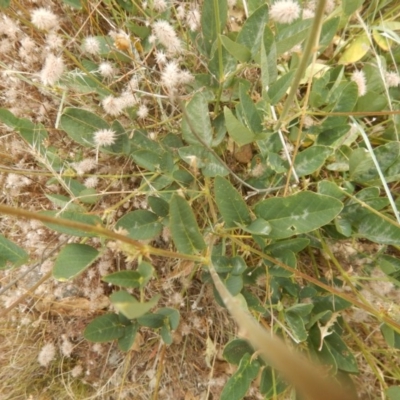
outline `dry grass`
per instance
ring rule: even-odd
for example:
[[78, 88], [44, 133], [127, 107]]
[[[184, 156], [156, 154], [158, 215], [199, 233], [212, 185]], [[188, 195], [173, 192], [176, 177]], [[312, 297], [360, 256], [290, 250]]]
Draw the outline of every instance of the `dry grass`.
[[[83, 340], [83, 330], [94, 317], [112, 309], [107, 298], [112, 289], [100, 279], [109, 272], [134, 268], [137, 264], [108, 249], [88, 271], [70, 282], [58, 282], [48, 275], [54, 264], [55, 254], [64, 243], [80, 243], [80, 239], [57, 233], [34, 221], [28, 221], [2, 215], [0, 219], [0, 233], [29, 252], [30, 262], [17, 269], [0, 271], [0, 301], [3, 308], [0, 314], [0, 397], [5, 400], [90, 399], [156, 399], [195, 400], [218, 399], [227, 380], [235, 369], [222, 358], [223, 346], [238, 333], [226, 310], [217, 305], [210, 285], [202, 283], [201, 271], [193, 263], [153, 257], [152, 262], [158, 274], [146, 288], [146, 298], [160, 292], [162, 300], [159, 305], [179, 309], [181, 321], [171, 346], [165, 346], [156, 332], [141, 328], [129, 353], [120, 352], [115, 343], [93, 344]], [[95, 91], [72, 85], [66, 91], [64, 86], [44, 85], [40, 75], [48, 51], [63, 55], [66, 70], [85, 70], [102, 61], [101, 55], [90, 56], [82, 47], [83, 38], [93, 35], [107, 35], [110, 30], [124, 29], [131, 20], [120, 6], [121, 1], [99, 2], [88, 1], [83, 11], [72, 10], [61, 2], [16, 0], [0, 14], [7, 29], [0, 27], [0, 105], [17, 115], [45, 125], [50, 135], [46, 147], [49, 153], [57, 153], [65, 162], [61, 171], [55, 171], [43, 157], [5, 125], [0, 125], [0, 202], [32, 211], [56, 209], [47, 195], [70, 194], [64, 180], [68, 175], [83, 182], [89, 178], [98, 178], [96, 189], [103, 196], [89, 211], [101, 217], [110, 228], [127, 211], [147, 208], [146, 193], [139, 183], [148, 173], [129, 160], [103, 153], [96, 154], [93, 148], [79, 146], [58, 129], [57, 122], [64, 106], [80, 107], [104, 115], [99, 96]], [[116, 72], [108, 78], [97, 75], [99, 85], [110, 93], [121, 94], [132, 77], [138, 77], [141, 94], [139, 102], [149, 113], [140, 119], [130, 112], [122, 112], [118, 119], [128, 129], [146, 127], [153, 139], [162, 140], [168, 133], [180, 130], [181, 111], [174, 97], [169, 97], [165, 86], [160, 90], [163, 68], [151, 46], [144, 50], [137, 45], [125, 52], [124, 36], [113, 38], [129, 62], [111, 60]], [[360, 241], [350, 241], [330, 247], [332, 254], [319, 252], [302, 254], [299, 269], [310, 276], [325, 277], [341, 276], [335, 268], [338, 264], [366, 302], [380, 307], [382, 314], [398, 319], [399, 290], [370, 268], [370, 262], [381, 249], [376, 245]], [[344, 314], [346, 332], [343, 337], [357, 357], [360, 373], [355, 379], [361, 399], [382, 398], [384, 389], [399, 382], [400, 373], [398, 352], [388, 347], [379, 332], [379, 322], [355, 306]], [[189, 32], [182, 19], [179, 30], [188, 47], [186, 56], [177, 56], [177, 62], [193, 73], [203, 72], [206, 61], [190, 45]], [[37, 7], [49, 7], [59, 19], [60, 27], [52, 36], [32, 25], [30, 15]], [[234, 150], [232, 143], [227, 145], [225, 160], [234, 172], [252, 175], [247, 169], [248, 157]], [[55, 346], [55, 356], [46, 366], [37, 362], [41, 350], [48, 342]], [[162, 249], [172, 249], [167, 229], [151, 244]], [[197, 218], [201, 226], [207, 226], [206, 200], [200, 198]], [[239, 29], [244, 12], [236, 9], [232, 12], [231, 30]], [[77, 163], [97, 156], [99, 162], [82, 172]], [[267, 282], [260, 279], [260, 286], [253, 291], [262, 298], [268, 298]], [[258, 79], [258, 70], [248, 68], [240, 74], [247, 79]], [[247, 254], [248, 263], [255, 266], [260, 260], [256, 254]], [[246, 399], [262, 399], [254, 387]], [[99, 238], [90, 238], [85, 243], [100, 248]], [[186, 2], [176, 2], [171, 18], [177, 18], [178, 6]], [[197, 175], [197, 165], [185, 166], [193, 175]], [[184, 87], [176, 87], [174, 94], [185, 96]], [[202, 196], [202, 188], [194, 185], [192, 191]], [[44, 277], [49, 277], [37, 287], [31, 290]], [[339, 290], [351, 290], [347, 284]], [[393, 249], [393, 255], [399, 256], [398, 250]], [[149, 17], [148, 24], [157, 18]]]

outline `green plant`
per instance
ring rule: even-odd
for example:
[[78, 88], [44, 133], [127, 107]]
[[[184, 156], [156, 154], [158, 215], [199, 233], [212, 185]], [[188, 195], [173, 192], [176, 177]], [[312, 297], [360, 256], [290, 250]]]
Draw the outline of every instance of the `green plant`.
[[[155, 259], [190, 261], [189, 282], [198, 279], [213, 290], [215, 301], [231, 313], [247, 341], [236, 337], [227, 343], [222, 356], [237, 367], [220, 394], [221, 399], [243, 399], [260, 375], [258, 389], [266, 399], [292, 390], [272, 368], [277, 368], [295, 387], [312, 398], [344, 398], [337, 386], [321, 378], [321, 386], [312, 384], [319, 372], [304, 359], [287, 351], [282, 341], [330, 368], [330, 375], [347, 387], [350, 399], [357, 388], [351, 378], [360, 372], [355, 352], [360, 351], [377, 376], [383, 369], [391, 379], [376, 378], [389, 396], [396, 392], [399, 371], [385, 367], [378, 357], [372, 361], [362, 343], [352, 348], [357, 336], [347, 317], [355, 307], [376, 319], [388, 349], [399, 349], [400, 325], [394, 312], [382, 298], [380, 309], [365, 297], [365, 279], [373, 281], [375, 270], [383, 271], [379, 279], [399, 287], [400, 203], [396, 193], [400, 172], [400, 147], [398, 139], [398, 85], [392, 86], [389, 78], [398, 56], [397, 28], [390, 7], [386, 5], [364, 2], [344, 1], [324, 15], [326, 1], [319, 1], [314, 20], [295, 17], [288, 23], [279, 23], [274, 5], [255, 0], [236, 6], [245, 21], [239, 29], [227, 29], [231, 8], [226, 0], [203, 0], [201, 11], [194, 7], [192, 17], [180, 18], [178, 8], [168, 2], [159, 10], [152, 1], [148, 8], [136, 1], [110, 0], [101, 5], [116, 27], [125, 26], [125, 31], [104, 32], [102, 13], [89, 13], [90, 2], [64, 1], [62, 7], [74, 6], [81, 17], [88, 15], [96, 36], [77, 35], [80, 42], [63, 48], [68, 70], [54, 79], [43, 66], [40, 88], [58, 99], [58, 109], [53, 121], [74, 151], [55, 145], [50, 126], [2, 107], [0, 121], [23, 140], [36, 167], [43, 171], [46, 211], [25, 211], [15, 199], [12, 206], [0, 205], [1, 214], [41, 221], [52, 232], [74, 238], [57, 252], [50, 276], [61, 282], [78, 279], [111, 251], [127, 265], [104, 274], [100, 281], [109, 285], [109, 299], [113, 308], [93, 318], [84, 331], [84, 339], [98, 343], [116, 341], [120, 351], [130, 352], [140, 331], [148, 328], [160, 336], [164, 347], [172, 344], [180, 321], [180, 313], [154, 288], [166, 278]], [[0, 268], [5, 270], [26, 264], [30, 254], [15, 239], [0, 235]], [[338, 251], [338, 245], [349, 243], [376, 243], [380, 248], [363, 265], [363, 271], [355, 274], [348, 259], [357, 260], [356, 252]], [[40, 35], [41, 27], [26, 21], [6, 1], [3, 15], [33, 26]], [[104, 74], [107, 64], [115, 63], [111, 78]], [[21, 298], [0, 313], [7, 314], [26, 297]], [[104, 163], [106, 173], [94, 173], [95, 166]], [[256, 320], [273, 332], [272, 338]], [[181, 287], [180, 296], [187, 294], [187, 287]], [[22, 72], [16, 78], [26, 81]], [[2, 60], [0, 67], [10, 70]], [[157, 375], [156, 390], [162, 376]], [[27, 80], [32, 87], [40, 84]]]

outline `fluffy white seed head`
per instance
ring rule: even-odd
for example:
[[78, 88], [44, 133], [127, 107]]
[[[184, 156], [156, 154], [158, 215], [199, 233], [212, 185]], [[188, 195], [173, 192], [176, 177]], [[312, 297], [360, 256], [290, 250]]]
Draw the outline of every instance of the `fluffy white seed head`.
[[92, 158], [86, 158], [78, 162], [72, 164], [73, 167], [76, 171], [78, 175], [82, 175], [90, 171], [95, 168], [96, 164], [96, 160]]
[[38, 356], [38, 360], [39, 364], [45, 367], [47, 367], [55, 357], [56, 351], [55, 347], [53, 343], [46, 343], [42, 348]]
[[46, 47], [49, 49], [60, 49], [63, 45], [63, 41], [62, 37], [58, 35], [55, 31], [50, 31], [46, 36]]
[[96, 188], [98, 184], [98, 178], [96, 176], [92, 176], [85, 179], [84, 184], [87, 188]]
[[167, 52], [174, 55], [179, 54], [182, 50], [181, 43], [175, 32], [173, 28], [167, 21], [163, 20], [159, 20], [154, 23], [152, 29], [153, 27], [153, 33], [156, 37], [159, 42], [166, 48]]
[[127, 90], [123, 92], [119, 98], [119, 101], [121, 105], [122, 109], [123, 109], [135, 106], [138, 103], [138, 99], [137, 98], [131, 91]]
[[170, 90], [176, 88], [179, 84], [180, 70], [177, 63], [175, 61], [171, 61], [166, 64], [161, 74], [161, 81], [164, 86]]
[[153, 9], [158, 12], [163, 12], [167, 10], [168, 6], [167, 2], [164, 0], [153, 0]]
[[386, 83], [388, 87], [397, 87], [400, 83], [400, 77], [398, 73], [394, 72], [386, 72], [385, 77]]
[[139, 108], [137, 112], [137, 117], [143, 119], [147, 117], [149, 112], [148, 107], [146, 105], [142, 104]]
[[95, 55], [99, 53], [100, 51], [100, 44], [99, 40], [95, 37], [91, 36], [87, 37], [86, 37], [83, 42], [83, 48], [88, 54]]
[[59, 26], [59, 19], [54, 13], [49, 10], [45, 8], [38, 8], [31, 13], [31, 22], [38, 28], [42, 30], [50, 30], [57, 29]]
[[110, 78], [114, 76], [115, 72], [115, 70], [113, 66], [110, 62], [105, 61], [105, 62], [100, 63], [98, 70], [101, 76], [102, 76], [105, 78]]
[[64, 71], [64, 63], [61, 57], [58, 57], [51, 53], [50, 52], [46, 58], [45, 63], [40, 73], [40, 78], [41, 82], [45, 85], [49, 85], [50, 86], [55, 84], [60, 78]]
[[201, 16], [199, 11], [196, 7], [192, 7], [188, 12], [186, 16], [186, 23], [190, 30], [193, 32], [197, 31], [199, 29], [200, 25]]
[[94, 134], [94, 142], [98, 147], [103, 146], [109, 146], [115, 143], [116, 139], [116, 132], [110, 129], [103, 129], [96, 131]]
[[102, 105], [106, 113], [112, 116], [117, 116], [121, 114], [123, 109], [123, 105], [119, 98], [118, 98], [111, 95], [109, 96], [108, 96], [102, 100]]
[[0, 36], [3, 35], [7, 36], [9, 40], [10, 39], [13, 40], [17, 39], [18, 36], [20, 32], [20, 29], [15, 21], [5, 15], [2, 15], [0, 19]]
[[365, 95], [367, 91], [367, 87], [366, 78], [364, 72], [360, 70], [355, 70], [352, 75], [351, 80], [357, 84], [358, 90], [358, 96], [360, 97]]
[[272, 20], [278, 23], [285, 24], [289, 24], [299, 18], [300, 14], [300, 7], [296, 1], [290, 0], [277, 0], [270, 8], [269, 15]]

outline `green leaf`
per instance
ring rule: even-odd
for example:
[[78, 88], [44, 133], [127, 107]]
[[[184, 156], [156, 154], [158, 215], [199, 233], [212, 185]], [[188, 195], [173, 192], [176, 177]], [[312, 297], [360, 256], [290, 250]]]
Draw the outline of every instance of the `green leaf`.
[[178, 311], [178, 310], [171, 308], [159, 308], [156, 313], [164, 316], [165, 317], [165, 321], [170, 329], [173, 330], [177, 329], [180, 319], [180, 315]]
[[135, 130], [133, 136], [130, 140], [130, 144], [132, 149], [132, 151], [143, 150], [148, 150], [159, 154], [164, 152], [164, 148], [160, 145], [158, 141], [155, 141], [148, 138], [148, 132], [146, 131]]
[[162, 154], [148, 150], [138, 150], [131, 153], [131, 156], [135, 163], [141, 167], [146, 169], [149, 171], [154, 172], [159, 169], [161, 164], [162, 158]]
[[392, 277], [397, 280], [399, 280], [400, 270], [400, 260], [399, 258], [386, 255], [383, 255], [379, 257], [377, 261], [382, 271], [387, 275]]
[[358, 373], [357, 362], [353, 354], [343, 341], [341, 337], [334, 331], [330, 335], [324, 338], [324, 346], [322, 347], [327, 347], [334, 358], [337, 366], [340, 370], [345, 371], [351, 373]]
[[[274, 250], [271, 255], [277, 260], [285, 264], [294, 269], [298, 268], [297, 267], [297, 259], [294, 253], [290, 250]], [[268, 273], [272, 276], [281, 277], [291, 277], [292, 273], [289, 271], [276, 264], [271, 261], [265, 260], [265, 264], [269, 267]], [[287, 284], [286, 290], [289, 290], [289, 286]], [[297, 297], [297, 294], [294, 296]], [[281, 285], [284, 286], [286, 285]]]
[[266, 90], [267, 86], [276, 81], [278, 75], [277, 66], [277, 53], [276, 49], [275, 36], [271, 29], [266, 24], [264, 31], [262, 43], [261, 56], [261, 66], [263, 90]]
[[160, 332], [162, 339], [163, 340], [165, 344], [170, 345], [173, 343], [173, 338], [171, 332], [171, 331], [167, 325], [163, 325], [161, 328]]
[[0, 0], [0, 8], [8, 8], [10, 6], [11, 0]]
[[[64, 181], [65, 184], [73, 194], [74, 196], [78, 197], [81, 193], [83, 191], [87, 189], [83, 184], [76, 180], [65, 176]], [[52, 178], [52, 180], [47, 184], [52, 184], [57, 183], [57, 179]]]
[[302, 342], [306, 340], [307, 340], [308, 334], [307, 329], [306, 331], [304, 321], [302, 317], [296, 313], [290, 312], [285, 312], [285, 319], [293, 336], [297, 339], [298, 342]]
[[129, 288], [133, 288], [140, 287], [140, 280], [141, 276], [139, 272], [135, 271], [126, 270], [124, 271], [120, 271], [107, 275], [102, 278], [103, 281], [118, 286]]
[[304, 20], [299, 20], [282, 28], [276, 36], [276, 40], [277, 54], [280, 55], [290, 50], [295, 46], [303, 41], [307, 36], [310, 27], [312, 23], [312, 19], [308, 19]]
[[260, 388], [260, 392], [265, 396], [265, 400], [266, 399], [274, 398], [272, 397], [281, 393], [285, 390], [287, 385], [282, 381], [277, 373], [275, 373], [275, 370], [268, 366], [264, 368], [261, 374]]
[[349, 126], [346, 122], [342, 125], [328, 127], [321, 132], [318, 136], [316, 142], [317, 145], [329, 146], [335, 148], [341, 146], [346, 139], [346, 137], [349, 137]]
[[[77, 197], [79, 197], [80, 202], [84, 203], [85, 204], [96, 204], [100, 197], [94, 188], [88, 188], [82, 190]], [[74, 208], [69, 208], [70, 210]]]
[[[89, 214], [85, 214], [72, 211], [65, 211], [59, 215], [59, 211], [45, 211], [38, 213], [40, 214], [55, 217], [59, 216], [60, 218], [89, 225], [98, 226], [102, 226], [102, 221], [98, 216]], [[70, 235], [82, 237], [95, 237], [99, 234], [83, 231], [78, 229], [67, 227], [62, 225], [62, 223], [58, 224], [54, 223], [43, 223], [48, 227], [53, 230]]]
[[201, 15], [201, 31], [204, 37], [206, 45], [207, 52], [210, 53], [211, 47], [214, 42], [222, 32], [226, 24], [227, 19], [228, 15], [228, 6], [226, 0], [204, 0]]
[[400, 228], [393, 220], [394, 224], [393, 224], [379, 216], [375, 214], [368, 212], [360, 221], [357, 227], [358, 235], [366, 238], [376, 243], [383, 244], [398, 246], [400, 245]]
[[110, 299], [111, 302], [117, 310], [123, 314], [126, 318], [130, 319], [134, 319], [140, 317], [146, 313], [156, 305], [161, 295], [157, 295], [147, 302], [143, 303], [139, 303], [135, 298], [125, 291], [119, 291], [111, 294]]
[[250, 60], [251, 54], [250, 50], [247, 49], [246, 46], [240, 44], [233, 41], [228, 37], [223, 35], [220, 35], [220, 39], [223, 45], [228, 52], [235, 58], [240, 62], [244, 63]]
[[385, 324], [382, 324], [380, 329], [383, 336], [388, 345], [393, 348], [400, 349], [400, 334], [392, 329], [389, 325]]
[[102, 280], [105, 282], [110, 283], [114, 285], [123, 287], [130, 288], [144, 287], [152, 277], [154, 272], [152, 265], [146, 262], [141, 262], [138, 267], [137, 271], [128, 270], [115, 272], [103, 277]]
[[340, 20], [340, 17], [335, 17], [329, 19], [323, 24], [319, 41], [318, 46], [319, 51], [322, 53], [326, 47], [328, 47], [332, 42], [332, 40], [337, 32]]
[[363, 96], [357, 99], [357, 103], [353, 111], [366, 112], [383, 111], [388, 105], [388, 101], [386, 95], [371, 91], [369, 91]]
[[134, 322], [124, 327], [124, 331], [122, 337], [118, 338], [118, 347], [121, 351], [126, 352], [130, 350], [135, 340], [137, 332], [139, 328], [138, 322]]
[[[185, 169], [179, 168], [178, 170], [174, 171], [173, 176], [174, 180], [181, 186], [185, 186], [187, 187], [191, 184], [192, 184], [194, 180], [194, 176], [188, 171]], [[207, 175], [203, 173], [204, 176], [208, 176]]]
[[281, 239], [312, 231], [327, 224], [335, 218], [343, 208], [342, 203], [338, 200], [331, 197], [322, 195], [307, 191], [283, 198], [272, 198], [261, 201], [255, 207], [255, 212], [257, 216], [264, 219], [270, 223], [272, 229], [270, 234], [270, 238]]
[[190, 145], [192, 146], [181, 147], [178, 151], [180, 157], [184, 161], [193, 167], [200, 168], [202, 172], [203, 176], [210, 177], [214, 177], [218, 175], [224, 176], [229, 173], [228, 169], [225, 167], [217, 157], [201, 145]]
[[77, 10], [83, 9], [82, 8], [81, 0], [63, 0], [63, 2], [64, 4]]
[[[243, 288], [243, 277], [240, 275], [235, 275], [227, 273], [220, 277], [222, 281], [232, 296], [241, 296], [240, 293]], [[217, 298], [218, 296], [218, 303], [223, 306], [224, 303], [223, 303], [219, 297], [218, 293], [214, 287], [214, 293]]]
[[223, 400], [240, 400], [244, 397], [248, 390], [252, 381], [256, 378], [260, 368], [260, 363], [256, 360], [251, 361], [251, 357], [249, 354], [245, 354], [241, 360], [237, 371], [230, 377], [225, 386], [222, 392], [220, 399]]
[[48, 134], [43, 125], [41, 124], [35, 124], [29, 120], [25, 118], [19, 118], [15, 116], [9, 111], [5, 109], [0, 108], [0, 121], [1, 121], [11, 128], [17, 131], [24, 140], [41, 154], [46, 157], [47, 150], [44, 145], [45, 142], [48, 138]]
[[[371, 156], [369, 152], [362, 148], [360, 148], [353, 151], [350, 157], [349, 163], [351, 180], [362, 183], [366, 183], [366, 182], [375, 184], [374, 180], [379, 180], [379, 175]], [[387, 181], [397, 180], [396, 173], [393, 177], [391, 171], [396, 169], [400, 163], [400, 143], [395, 142], [392, 142], [382, 145], [373, 150], [379, 166]]]
[[338, 91], [340, 91], [340, 95], [337, 100], [331, 112], [348, 112], [352, 111], [357, 102], [358, 98], [358, 85], [354, 82], [349, 82], [345, 84], [338, 87]]
[[187, 143], [203, 145], [198, 139], [196, 135], [200, 137], [203, 142], [210, 146], [211, 146], [213, 137], [212, 127], [209, 115], [208, 103], [203, 94], [197, 92], [186, 105], [184, 117], [182, 123], [182, 134], [183, 138]]
[[8, 110], [3, 108], [0, 108], [0, 120], [5, 124], [11, 128], [14, 129], [16, 129], [18, 124], [19, 118], [17, 117], [12, 113]]
[[352, 229], [351, 222], [348, 220], [344, 218], [341, 218], [340, 214], [334, 221], [336, 230], [342, 235], [346, 237], [350, 237], [353, 231]]
[[[231, 258], [230, 258], [226, 256], [215, 256], [215, 254], [212, 258], [212, 261], [214, 265], [216, 272], [220, 274], [227, 273], [233, 273], [233, 266], [231, 262]], [[243, 273], [244, 270], [240, 271], [235, 273], [235, 274], [239, 274]], [[246, 269], [246, 265], [245, 268], [243, 269]]]
[[154, 313], [151, 313], [140, 316], [137, 320], [138, 322], [141, 326], [145, 326], [154, 329], [160, 328], [165, 325], [164, 324], [165, 316], [161, 314]]
[[169, 224], [171, 235], [175, 245], [179, 252], [186, 254], [193, 254], [204, 249], [206, 245], [198, 227], [197, 222], [192, 209], [185, 199], [175, 194], [170, 201], [170, 224]]
[[256, 135], [253, 133], [235, 117], [230, 109], [224, 106], [224, 113], [226, 124], [227, 130], [229, 134], [236, 143], [240, 146], [251, 143], [255, 141]]
[[270, 83], [272, 80], [270, 76], [270, 61], [267, 55], [267, 53], [265, 47], [265, 41], [263, 37], [260, 56], [261, 79], [261, 87], [262, 98], [265, 100], [269, 99], [266, 92], [268, 88]]
[[58, 255], [53, 268], [53, 274], [54, 278], [60, 281], [66, 281], [77, 276], [81, 273], [93, 263], [99, 255], [99, 251], [89, 245], [81, 244], [67, 244], [60, 252]]
[[[221, 53], [219, 50], [219, 43], [215, 42], [215, 46], [213, 46], [212, 56], [208, 64], [208, 69], [211, 74], [212, 82], [212, 86], [217, 82], [223, 86], [228, 87], [232, 81], [235, 72], [237, 68], [237, 60], [227, 51], [225, 47], [221, 46]], [[228, 99], [230, 100], [231, 96], [228, 93]], [[224, 97], [222, 94], [222, 100]]]
[[239, 89], [239, 98], [240, 102], [239, 104], [241, 111], [242, 115], [248, 128], [254, 133], [259, 133], [263, 131], [262, 119], [261, 114], [248, 94], [247, 94], [245, 86], [242, 84], [240, 84]]
[[0, 270], [6, 268], [7, 262], [11, 263], [13, 267], [17, 267], [23, 264], [27, 260], [29, 256], [27, 252], [0, 234]]
[[[96, 70], [98, 67], [96, 64], [92, 63], [87, 60], [82, 60], [83, 67], [90, 73], [84, 72], [77, 68], [71, 71], [67, 74], [63, 76], [61, 81], [62, 85], [67, 87], [77, 93], [85, 95], [91, 95], [96, 93], [102, 97], [108, 96], [109, 92], [105, 87], [101, 86], [101, 84], [96, 78]], [[83, 52], [84, 50], [83, 46], [82, 48]]]
[[338, 312], [347, 308], [351, 306], [350, 302], [343, 299], [341, 297], [329, 294], [329, 295], [318, 296], [313, 298], [314, 307], [312, 312], [315, 314], [328, 311], [327, 310], [334, 312]]
[[364, 2], [364, 0], [343, 0], [342, 3], [342, 8], [344, 12], [346, 15], [350, 15], [354, 13], [355, 11], [361, 7]]
[[268, 222], [261, 218], [257, 218], [256, 220], [252, 221], [250, 225], [245, 226], [240, 224], [238, 224], [238, 228], [239, 227], [246, 232], [248, 232], [255, 235], [259, 235], [264, 236], [269, 234], [271, 230], [271, 226], [270, 226], [269, 222]]
[[128, 231], [128, 237], [137, 240], [147, 240], [152, 239], [161, 233], [162, 229], [162, 224], [158, 220], [158, 216], [150, 211], [144, 210], [138, 210], [125, 214], [122, 218], [118, 220], [115, 227], [125, 229]]
[[167, 217], [169, 212], [169, 206], [168, 202], [163, 199], [159, 197], [151, 196], [149, 196], [147, 200], [149, 205], [154, 213], [160, 217]]
[[309, 239], [305, 238], [295, 238], [293, 239], [289, 239], [275, 242], [265, 247], [264, 252], [273, 252], [274, 254], [278, 252], [291, 251], [295, 253], [299, 252], [309, 245], [310, 241]]
[[265, 3], [247, 18], [240, 31], [237, 37], [236, 42], [240, 44], [245, 46], [250, 52], [250, 56], [254, 58], [254, 57], [260, 50], [264, 29], [267, 23], [268, 19], [268, 8], [266, 4]]
[[328, 147], [318, 145], [314, 145], [304, 150], [296, 156], [294, 167], [298, 176], [300, 177], [311, 174], [321, 168], [324, 164], [326, 160], [332, 153], [332, 149]]
[[271, 104], [273, 105], [279, 102], [285, 94], [290, 86], [295, 72], [295, 70], [292, 70], [287, 73], [280, 78], [279, 80], [272, 84], [268, 91], [268, 95], [270, 99]]
[[237, 227], [237, 224], [246, 225], [251, 222], [250, 214], [247, 206], [241, 195], [236, 190], [229, 181], [221, 177], [217, 176], [214, 183], [214, 187], [215, 201], [227, 228]]
[[251, 356], [254, 352], [254, 351], [250, 344], [246, 340], [240, 339], [233, 339], [225, 346], [223, 352], [223, 356], [227, 362], [231, 364], [238, 365], [245, 354], [249, 354]]
[[118, 315], [114, 314], [107, 314], [95, 318], [86, 328], [83, 334], [84, 338], [92, 342], [106, 342], [121, 338], [124, 334], [125, 328], [121, 323]]
[[315, 355], [320, 359], [323, 364], [332, 366], [330, 369], [333, 374], [336, 374], [338, 372], [338, 368], [337, 363], [334, 356], [330, 351], [329, 347], [324, 342], [322, 347], [320, 350], [321, 340], [321, 331], [315, 323], [309, 331], [309, 349], [313, 351]]
[[362, 148], [356, 148], [351, 154], [349, 162], [350, 175], [350, 179], [353, 181], [360, 182], [367, 181], [371, 179], [376, 176], [377, 172], [371, 157], [369, 153], [366, 149]]
[[157, 311], [157, 315], [163, 316], [163, 325], [160, 332], [162, 338], [164, 342], [169, 345], [173, 343], [173, 339], [171, 331], [174, 330], [178, 327], [179, 323], [180, 316], [178, 311], [174, 309], [170, 308], [162, 308]]
[[137, 269], [141, 276], [141, 280], [140, 282], [142, 287], [144, 287], [154, 275], [154, 267], [150, 264], [147, 262], [143, 261], [139, 264], [138, 269]]
[[71, 139], [80, 144], [87, 147], [95, 147], [94, 138], [93, 134], [97, 131], [103, 129], [108, 129], [110, 128], [107, 122], [93, 113], [80, 108], [66, 108], [61, 117], [60, 124], [60, 128], [64, 130]]
[[386, 389], [385, 393], [387, 397], [387, 400], [396, 400], [400, 399], [400, 386], [392, 386], [387, 389]]

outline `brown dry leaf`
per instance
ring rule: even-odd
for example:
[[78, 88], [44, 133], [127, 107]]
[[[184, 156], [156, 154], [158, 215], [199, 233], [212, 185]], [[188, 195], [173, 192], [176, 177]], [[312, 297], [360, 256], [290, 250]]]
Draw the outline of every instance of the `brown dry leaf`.
[[205, 356], [205, 360], [206, 364], [210, 369], [212, 366], [212, 361], [214, 357], [214, 356], [217, 352], [216, 346], [215, 344], [209, 336], [207, 336], [206, 345]]
[[100, 296], [93, 302], [83, 297], [67, 297], [58, 301], [50, 298], [44, 298], [40, 300], [35, 304], [35, 308], [40, 312], [49, 312], [53, 314], [59, 314], [67, 316], [80, 317], [85, 317], [90, 313], [94, 313], [108, 307], [110, 303], [107, 296]]
[[194, 262], [189, 260], [181, 260], [183, 261], [179, 261], [179, 263], [173, 271], [167, 278], [168, 279], [177, 279], [181, 277], [185, 277], [191, 274], [193, 270], [194, 266]]
[[232, 32], [239, 32], [242, 26], [245, 19], [245, 13], [243, 8], [233, 7], [229, 9], [228, 14], [228, 22], [229, 30]]
[[186, 392], [185, 395], [184, 400], [198, 400], [200, 399], [199, 396], [194, 395], [193, 393], [189, 391], [190, 392]]
[[252, 148], [251, 144], [247, 144], [245, 145], [240, 147], [236, 145], [235, 146], [234, 152], [234, 156], [237, 161], [241, 163], [246, 164], [250, 162], [253, 156]]
[[144, 342], [143, 337], [140, 333], [141, 332], [137, 332], [135, 338], [134, 342], [130, 350], [137, 352], [140, 352], [142, 346]]
[[176, 331], [172, 334], [173, 339], [173, 343], [176, 344], [180, 344], [182, 342], [183, 338], [181, 333]]
[[333, 325], [336, 321], [340, 313], [336, 312], [332, 314], [332, 315], [328, 322], [324, 325], [321, 325], [319, 321], [317, 321], [318, 326], [320, 330], [321, 339], [320, 344], [318, 351], [321, 351], [323, 346], [324, 340], [324, 338], [332, 334], [334, 332], [329, 330]]

